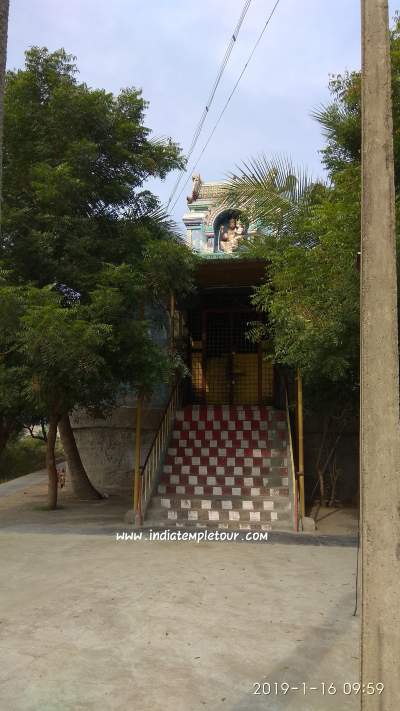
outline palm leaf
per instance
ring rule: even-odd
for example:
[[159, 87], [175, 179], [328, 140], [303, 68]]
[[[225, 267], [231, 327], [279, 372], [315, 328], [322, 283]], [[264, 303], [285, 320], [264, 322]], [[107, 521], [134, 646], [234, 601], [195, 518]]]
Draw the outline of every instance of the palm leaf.
[[347, 123], [349, 119], [349, 112], [336, 103], [326, 106], [322, 105], [311, 112], [311, 117], [319, 123], [322, 127], [324, 136], [329, 140], [333, 140], [336, 136], [340, 127]]
[[243, 163], [238, 174], [230, 174], [224, 188], [223, 201], [227, 206], [243, 211], [251, 221], [276, 230], [283, 230], [302, 206], [306, 203], [312, 182], [305, 170], [294, 167], [290, 159], [284, 156], [268, 159], [263, 155]]
[[165, 206], [161, 205], [157, 199], [147, 191], [143, 191], [136, 198], [135, 204], [129, 215], [130, 219], [137, 223], [138, 227], [143, 226], [152, 227], [160, 238], [169, 238], [176, 239], [180, 241], [182, 238], [178, 224], [169, 214]]

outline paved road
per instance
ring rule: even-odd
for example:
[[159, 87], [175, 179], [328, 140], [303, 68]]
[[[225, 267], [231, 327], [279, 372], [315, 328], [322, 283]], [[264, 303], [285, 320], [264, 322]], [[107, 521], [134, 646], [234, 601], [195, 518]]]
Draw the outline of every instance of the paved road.
[[[0, 485], [0, 557], [2, 564], [0, 619], [0, 710], [25, 711], [120, 711], [129, 708], [145, 711], [303, 711], [359, 711], [358, 699], [340, 692], [344, 681], [358, 681], [358, 618], [354, 617], [357, 553], [350, 537], [275, 532], [265, 544], [151, 542], [146, 530], [141, 541], [116, 541], [115, 532], [126, 530], [124, 519], [128, 503], [124, 500], [77, 501], [67, 489], [60, 492], [60, 509], [46, 511], [46, 472], [42, 470]], [[334, 682], [339, 690], [336, 696], [323, 697], [321, 691], [310, 690], [305, 698], [295, 689], [288, 695], [259, 696], [253, 693], [261, 682], [317, 685]]]
[[[267, 545], [173, 543], [120, 541], [110, 536], [93, 536], [13, 533], [3, 530], [0, 536], [0, 555], [2, 562], [0, 664], [0, 708], [21, 711], [119, 711], [204, 711], [359, 711], [359, 697], [343, 695], [343, 682], [358, 680], [359, 619], [354, 617], [356, 552], [353, 548]], [[286, 695], [274, 692], [274, 683], [286, 682], [295, 688]], [[336, 696], [323, 696], [321, 682], [336, 684]], [[268, 696], [255, 694], [263, 682], [271, 683], [272, 693]], [[302, 683], [315, 689], [302, 693]]]
[[0, 484], [0, 497], [7, 496], [15, 493], [36, 484], [41, 484], [46, 480], [47, 476], [46, 468], [37, 471]]

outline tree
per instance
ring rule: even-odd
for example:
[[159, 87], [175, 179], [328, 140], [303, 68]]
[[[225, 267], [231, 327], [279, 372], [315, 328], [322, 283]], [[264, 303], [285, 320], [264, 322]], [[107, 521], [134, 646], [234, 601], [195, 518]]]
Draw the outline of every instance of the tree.
[[[322, 498], [331, 484], [328, 476], [337, 435], [332, 433], [332, 422], [339, 433], [349, 418], [358, 418], [359, 378], [359, 277], [355, 266], [360, 248], [361, 144], [361, 72], [345, 72], [330, 79], [331, 102], [312, 113], [321, 126], [327, 142], [321, 152], [328, 180], [325, 185], [315, 185], [288, 161], [268, 161], [264, 157], [245, 163], [239, 174], [232, 174], [228, 189], [227, 199], [235, 200], [258, 225], [260, 234], [248, 248], [268, 262], [265, 283], [255, 290], [254, 303], [268, 316], [268, 333], [273, 333], [273, 351], [277, 362], [301, 368], [305, 376], [306, 400], [309, 409], [322, 417], [323, 434], [316, 468]], [[390, 34], [392, 85], [394, 157], [397, 220], [396, 235], [399, 241], [400, 135], [400, 16], [396, 14]], [[261, 330], [251, 332], [255, 338], [267, 335]]]
[[64, 283], [84, 296], [94, 283], [103, 262], [119, 263], [141, 258], [143, 244], [155, 237], [151, 218], [159, 204], [156, 197], [141, 186], [150, 177], [164, 177], [169, 170], [182, 167], [183, 163], [178, 147], [170, 140], [153, 140], [144, 122], [146, 103], [137, 89], [125, 89], [117, 97], [102, 90], [94, 90], [77, 81], [77, 70], [72, 57], [61, 50], [50, 54], [47, 49], [34, 47], [27, 52], [24, 70], [7, 72], [5, 99], [5, 119], [3, 255], [5, 266], [14, 269], [19, 276], [40, 286], [54, 282]]
[[49, 508], [57, 508], [57, 474], [54, 451], [58, 425], [61, 419], [77, 406], [89, 408], [94, 407], [105, 407], [113, 402], [113, 392], [115, 385], [102, 352], [105, 344], [110, 337], [110, 330], [107, 325], [85, 319], [80, 307], [64, 308], [60, 302], [59, 295], [47, 289], [30, 288], [25, 290], [25, 300], [24, 309], [20, 317], [20, 326], [16, 341], [16, 347], [23, 360], [28, 377], [25, 382], [27, 394], [34, 407], [38, 405], [46, 412], [48, 421], [47, 450], [47, 464], [49, 479], [49, 489], [48, 502]]
[[[315, 466], [322, 499], [330, 486], [330, 500], [335, 492], [328, 477], [339, 435], [349, 418], [358, 419], [359, 376], [359, 278], [355, 266], [360, 248], [361, 178], [361, 76], [359, 72], [346, 72], [331, 78], [330, 85], [332, 102], [312, 112], [325, 134], [326, 144], [321, 151], [329, 182], [325, 185], [314, 185], [288, 161], [268, 161], [264, 158], [246, 163], [239, 175], [232, 175], [228, 188], [228, 199], [235, 200], [259, 226], [260, 234], [249, 247], [252, 252], [268, 261], [267, 277], [264, 284], [255, 290], [254, 303], [268, 316], [268, 329], [253, 331], [253, 337], [263, 337], [272, 330], [275, 361], [303, 370], [308, 408], [322, 418], [322, 439]], [[396, 201], [397, 208], [400, 179], [400, 18], [397, 14], [390, 34], [392, 83]], [[397, 209], [397, 224], [400, 213]]]
[[[75, 365], [73, 347], [70, 360], [58, 361], [54, 371], [49, 371], [41, 353], [62, 348], [56, 323], [69, 330], [73, 344], [78, 322], [102, 324], [108, 329], [102, 352], [106, 391], [95, 395], [92, 401], [108, 400], [110, 378], [117, 392], [121, 386], [144, 389], [166, 377], [174, 360], [150, 340], [148, 322], [155, 319], [156, 308], [142, 316], [141, 304], [161, 305], [168, 291], [178, 293], [191, 287], [192, 256], [176, 235], [175, 227], [161, 209], [157, 198], [142, 186], [149, 177], [165, 177], [168, 171], [184, 164], [178, 146], [170, 140], [153, 140], [144, 122], [146, 103], [137, 89], [125, 89], [118, 96], [78, 83], [74, 59], [63, 50], [52, 53], [36, 47], [26, 53], [25, 69], [7, 73], [5, 104], [4, 213], [0, 256], [14, 285], [27, 284], [40, 289], [50, 285], [60, 298], [60, 303], [47, 312], [42, 308], [31, 311], [31, 321], [26, 315], [24, 333], [41, 344], [31, 365], [42, 381], [41, 392], [50, 420], [59, 422], [63, 443], [67, 451], [75, 490], [86, 496], [90, 492], [69, 421], [69, 415], [74, 406], [84, 405], [69, 380], [55, 375], [70, 367], [72, 378]], [[40, 328], [46, 318], [50, 319], [48, 332], [41, 335]], [[57, 401], [66, 402], [62, 407], [49, 398], [57, 395]], [[26, 358], [32, 358], [28, 346], [26, 340]], [[85, 390], [83, 370], [80, 386]], [[61, 393], [64, 381], [67, 393]], [[54, 344], [48, 339], [52, 333]]]
[[25, 423], [38, 419], [43, 413], [29, 401], [26, 390], [27, 368], [17, 348], [17, 342], [21, 317], [24, 312], [26, 299], [25, 290], [11, 286], [7, 282], [7, 275], [4, 271], [0, 276], [0, 430], [0, 456], [10, 437], [19, 435]]
[[342, 432], [348, 420], [356, 412], [358, 389], [358, 275], [356, 267], [356, 257], [359, 247], [359, 168], [351, 166], [335, 177], [335, 184], [313, 183], [302, 171], [297, 171], [288, 160], [269, 161], [263, 158], [245, 164], [240, 174], [232, 177], [228, 184], [226, 200], [245, 211], [247, 218], [258, 225], [257, 236], [242, 249], [266, 260], [266, 280], [254, 290], [253, 302], [266, 316], [266, 323], [250, 329], [249, 335], [257, 340], [272, 339], [272, 350], [275, 363], [303, 371], [308, 409], [323, 418], [323, 432], [316, 470], [322, 500], [326, 494], [325, 482], [339, 438], [332, 431], [332, 424]]
[[[264, 157], [246, 162], [238, 173], [232, 174], [228, 187], [226, 199], [242, 208], [259, 228], [259, 234], [251, 244], [244, 248], [265, 259], [268, 265], [265, 283], [255, 290], [254, 303], [267, 314], [274, 338], [274, 354], [278, 361], [303, 370], [313, 402], [323, 390], [333, 390], [337, 400], [350, 398], [355, 409], [358, 395], [359, 310], [358, 306], [359, 278], [355, 266], [360, 246], [361, 77], [360, 72], [346, 72], [331, 78], [329, 85], [332, 99], [330, 103], [312, 112], [325, 134], [326, 144], [321, 152], [328, 179], [326, 184], [316, 184], [302, 171], [295, 168], [289, 160], [268, 160]], [[396, 195], [400, 184], [400, 19], [397, 13], [391, 33], [391, 55]]]

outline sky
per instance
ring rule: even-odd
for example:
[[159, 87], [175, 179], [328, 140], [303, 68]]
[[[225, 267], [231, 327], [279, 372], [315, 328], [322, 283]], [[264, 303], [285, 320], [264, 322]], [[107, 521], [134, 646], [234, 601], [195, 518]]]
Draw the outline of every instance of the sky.
[[[52, 51], [61, 47], [76, 56], [81, 79], [90, 86], [118, 93], [121, 88], [132, 86], [142, 89], [144, 98], [149, 102], [146, 123], [156, 137], [170, 136], [187, 151], [227, 46], [244, 4], [242, 0], [103, 0], [11, 0], [8, 47], [8, 68], [23, 67], [25, 50], [32, 45], [45, 46]], [[280, 0], [278, 7], [197, 169], [204, 181], [221, 180], [247, 159], [263, 154], [269, 157], [285, 154], [315, 177], [323, 176], [319, 153], [324, 141], [319, 125], [312, 119], [311, 112], [329, 101], [329, 75], [360, 68], [360, 0]], [[276, 0], [252, 0], [192, 159], [185, 181], [237, 79]], [[178, 174], [172, 173], [163, 181], [151, 181], [149, 186], [166, 204]], [[172, 213], [179, 223], [187, 208], [186, 197], [192, 189], [190, 180]], [[400, 0], [390, 0], [390, 16], [400, 9]]]

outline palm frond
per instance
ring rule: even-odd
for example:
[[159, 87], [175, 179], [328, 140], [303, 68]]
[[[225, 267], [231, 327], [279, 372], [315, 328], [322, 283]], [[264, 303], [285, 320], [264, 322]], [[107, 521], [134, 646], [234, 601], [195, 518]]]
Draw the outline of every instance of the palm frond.
[[314, 109], [311, 113], [311, 117], [319, 123], [322, 127], [324, 135], [328, 140], [334, 139], [340, 126], [347, 123], [349, 118], [349, 113], [347, 109], [346, 110], [337, 103], [333, 103], [327, 106], [322, 105]]
[[308, 194], [313, 183], [305, 170], [294, 167], [291, 160], [283, 155], [268, 159], [264, 154], [241, 164], [238, 174], [231, 174], [228, 178], [223, 194], [223, 201], [226, 205], [243, 211], [251, 221], [260, 223], [265, 226], [278, 227], [282, 228], [298, 209], [306, 203]]
[[175, 220], [169, 214], [165, 206], [161, 204], [153, 195], [149, 193], [150, 199], [148, 196], [148, 191], [144, 191], [136, 197], [135, 205], [131, 212], [130, 217], [139, 224], [148, 225], [152, 225], [161, 235], [172, 237], [179, 239], [181, 238], [179, 226]]

